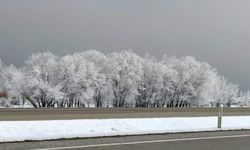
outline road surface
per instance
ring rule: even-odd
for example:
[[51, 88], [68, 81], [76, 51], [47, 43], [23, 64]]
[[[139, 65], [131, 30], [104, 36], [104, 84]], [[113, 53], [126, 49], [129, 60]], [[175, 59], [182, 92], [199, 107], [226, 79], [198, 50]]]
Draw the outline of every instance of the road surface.
[[210, 132], [188, 133], [169, 134], [153, 135], [130, 136], [118, 137], [89, 138], [81, 139], [55, 140], [56, 141], [44, 141], [28, 142], [6, 143], [0, 143], [0, 150], [18, 150], [29, 149], [38, 150], [36, 149], [45, 150], [57, 150], [70, 149], [93, 150], [132, 150], [130, 149], [137, 150], [186, 150], [246, 150], [250, 150], [250, 130], [243, 130], [241, 131], [232, 131]]
[[[118, 118], [139, 118], [162, 117], [186, 117], [207, 116], [217, 116], [218, 112], [218, 108], [107, 108], [109, 109], [103, 108], [93, 108], [61, 109], [10, 109], [0, 108], [0, 121], [23, 120], [50, 120], [73, 119], [95, 119]], [[224, 108], [224, 116], [237, 116], [250, 115], [250, 108]]]

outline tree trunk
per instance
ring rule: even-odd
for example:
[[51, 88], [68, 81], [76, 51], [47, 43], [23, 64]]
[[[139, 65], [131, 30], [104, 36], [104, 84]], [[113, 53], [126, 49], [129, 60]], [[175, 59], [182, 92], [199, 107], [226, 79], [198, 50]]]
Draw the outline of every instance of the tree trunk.
[[27, 93], [23, 92], [22, 95], [30, 102], [31, 102], [32, 105], [36, 108], [38, 108], [37, 104], [35, 102]]

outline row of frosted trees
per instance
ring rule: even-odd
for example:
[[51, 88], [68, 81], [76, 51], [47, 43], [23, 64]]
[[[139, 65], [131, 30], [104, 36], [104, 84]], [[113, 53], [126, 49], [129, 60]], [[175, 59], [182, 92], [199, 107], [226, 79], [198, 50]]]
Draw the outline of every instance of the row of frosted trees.
[[207, 63], [198, 61], [194, 58], [189, 56], [180, 58], [164, 56], [158, 60], [148, 55], [141, 57], [129, 50], [111, 53], [106, 55], [100, 52], [92, 50], [59, 57], [49, 52], [41, 53], [36, 53], [29, 57], [24, 66], [19, 69], [12, 65], [6, 66], [0, 62], [0, 85], [2, 89], [8, 93], [8, 101], [18, 100], [27, 101], [31, 105], [35, 107], [187, 107], [210, 106], [216, 106], [222, 103], [229, 106], [235, 103], [239, 103], [239, 89], [237, 85], [231, 83], [224, 77], [218, 75], [216, 69], [212, 67]]

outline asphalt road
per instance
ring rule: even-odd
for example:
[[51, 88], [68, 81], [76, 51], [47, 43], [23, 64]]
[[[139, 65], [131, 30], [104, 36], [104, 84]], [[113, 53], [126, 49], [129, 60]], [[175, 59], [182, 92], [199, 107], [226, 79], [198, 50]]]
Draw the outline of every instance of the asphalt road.
[[210, 132], [188, 133], [169, 134], [153, 135], [130, 136], [118, 137], [89, 138], [81, 139], [58, 140], [52, 141], [21, 142], [15, 143], [0, 143], [0, 150], [23, 150], [27, 149], [54, 150], [70, 149], [93, 150], [133, 150], [183, 150], [244, 150], [250, 150], [250, 130], [243, 130], [241, 131], [230, 131]]
[[[207, 116], [215, 116], [219, 113], [217, 108], [107, 108], [93, 108], [61, 109], [10, 109], [0, 108], [0, 121], [23, 120], [49, 120], [72, 119], [96, 119], [119, 118], [136, 118], [159, 117], [186, 117]], [[224, 116], [237, 116], [250, 115], [250, 108], [224, 108]]]

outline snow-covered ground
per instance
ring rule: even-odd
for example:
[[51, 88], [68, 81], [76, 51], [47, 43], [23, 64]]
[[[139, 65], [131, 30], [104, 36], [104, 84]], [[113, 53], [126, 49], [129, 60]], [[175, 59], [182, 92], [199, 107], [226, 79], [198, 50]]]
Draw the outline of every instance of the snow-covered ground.
[[[95, 119], [73, 120], [64, 120], [42, 121], [0, 121], [0, 142], [14, 141], [35, 140], [41, 140], [56, 139], [65, 138], [88, 137], [113, 136], [120, 135], [148, 134], [163, 133], [185, 132], [202, 131], [208, 131], [219, 130], [216, 128], [217, 124], [217, 117], [184, 117], [180, 118], [145, 118], [123, 119]], [[222, 130], [241, 129], [250, 129], [250, 116], [239, 116], [235, 117], [223, 117]]]

